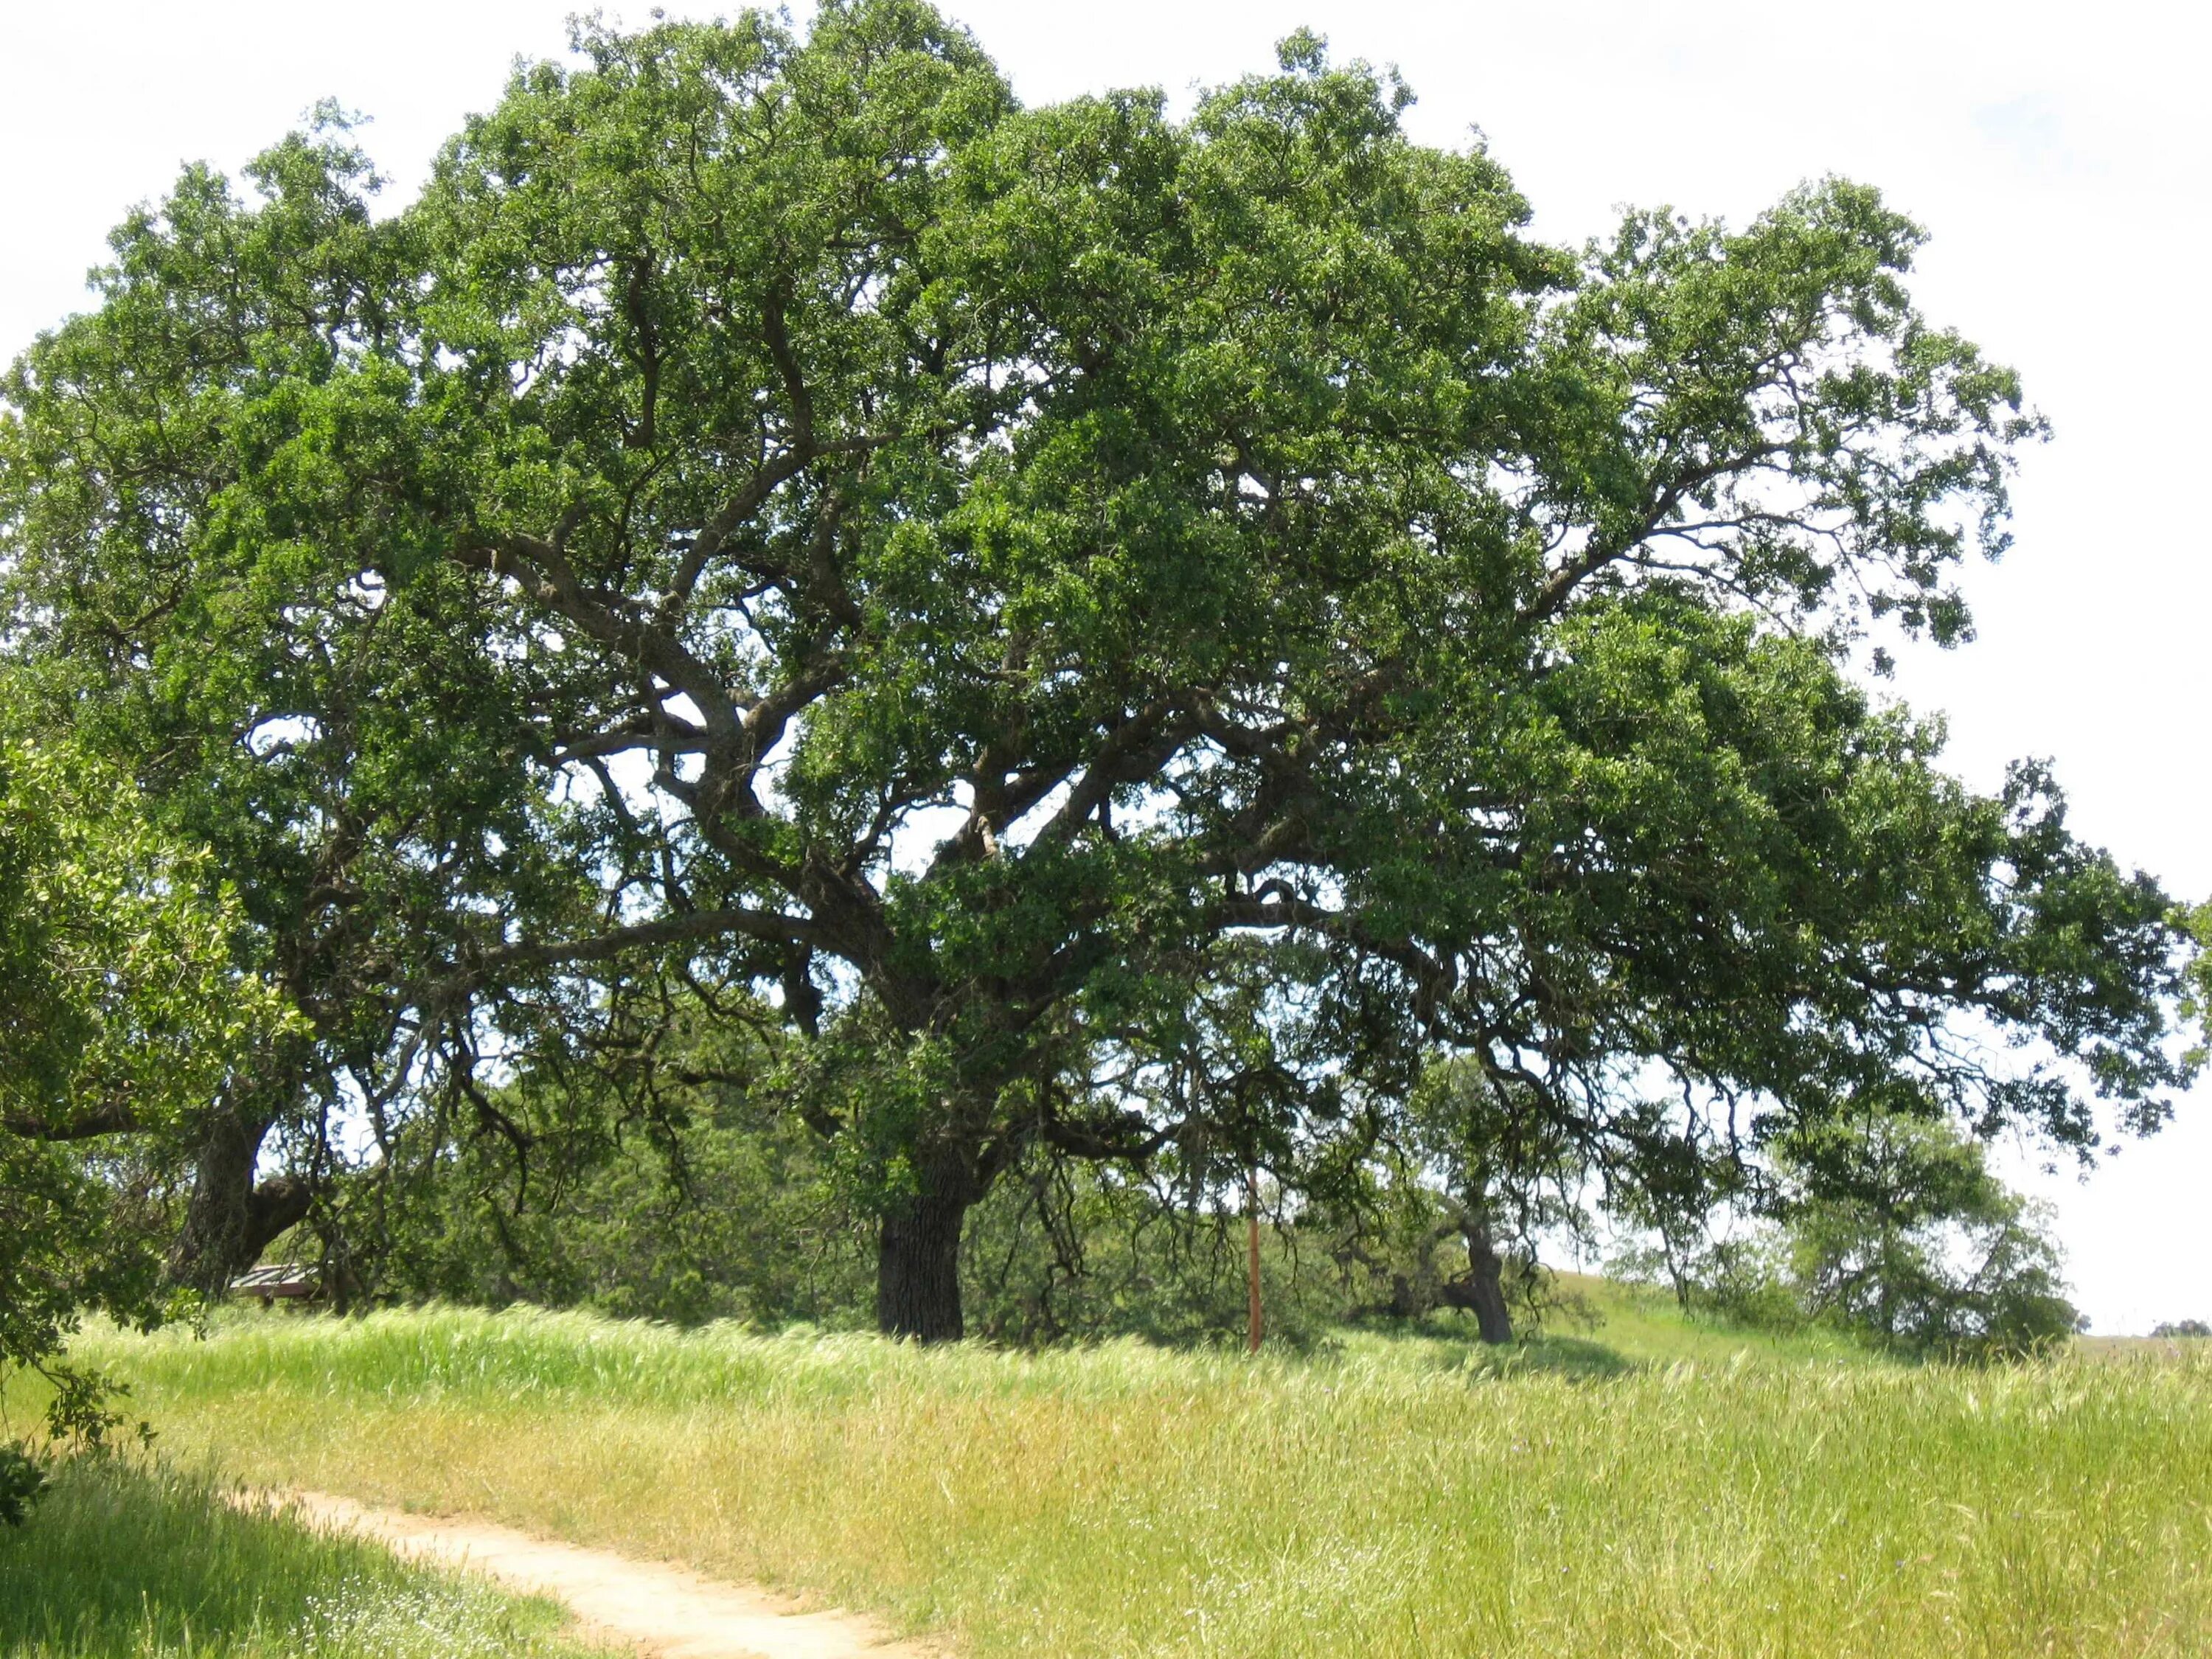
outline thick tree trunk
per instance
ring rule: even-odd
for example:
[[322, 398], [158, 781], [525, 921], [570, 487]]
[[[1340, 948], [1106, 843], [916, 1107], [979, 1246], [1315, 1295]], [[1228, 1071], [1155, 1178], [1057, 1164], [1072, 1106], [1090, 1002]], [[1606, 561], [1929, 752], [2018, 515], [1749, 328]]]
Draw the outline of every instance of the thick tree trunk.
[[878, 1327], [884, 1334], [928, 1342], [958, 1340], [964, 1334], [957, 1257], [964, 1217], [970, 1202], [963, 1189], [945, 1182], [934, 1190], [899, 1201], [884, 1213], [879, 1234], [877, 1304]]
[[1462, 1304], [1476, 1313], [1480, 1337], [1485, 1344], [1505, 1344], [1513, 1340], [1513, 1332], [1502, 1283], [1503, 1267], [1486, 1222], [1471, 1217], [1462, 1228], [1468, 1248], [1469, 1270]]
[[270, 1121], [224, 1109], [210, 1119], [196, 1164], [193, 1189], [184, 1227], [170, 1256], [170, 1274], [176, 1282], [216, 1295], [226, 1291], [233, 1275], [252, 1265], [270, 1241], [306, 1216], [313, 1197], [307, 1182], [287, 1175], [257, 1184], [254, 1178], [261, 1145], [268, 1132]]

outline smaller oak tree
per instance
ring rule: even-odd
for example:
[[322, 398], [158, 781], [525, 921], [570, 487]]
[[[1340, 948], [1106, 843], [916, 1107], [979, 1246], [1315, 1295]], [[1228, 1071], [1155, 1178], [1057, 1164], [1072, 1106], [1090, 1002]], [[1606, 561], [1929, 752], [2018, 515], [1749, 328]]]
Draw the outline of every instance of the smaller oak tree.
[[173, 1310], [162, 1273], [160, 1190], [191, 1144], [192, 1127], [239, 1057], [281, 1036], [293, 1018], [281, 1000], [235, 967], [232, 945], [240, 922], [234, 896], [207, 877], [205, 853], [177, 845], [147, 823], [128, 781], [95, 756], [21, 738], [0, 717], [0, 1025], [8, 1034], [0, 1052], [0, 1376], [17, 1366], [39, 1370], [55, 1386], [49, 1426], [97, 1437], [105, 1425], [102, 1383], [61, 1362], [62, 1346], [82, 1312], [94, 1308], [130, 1323], [151, 1324]]

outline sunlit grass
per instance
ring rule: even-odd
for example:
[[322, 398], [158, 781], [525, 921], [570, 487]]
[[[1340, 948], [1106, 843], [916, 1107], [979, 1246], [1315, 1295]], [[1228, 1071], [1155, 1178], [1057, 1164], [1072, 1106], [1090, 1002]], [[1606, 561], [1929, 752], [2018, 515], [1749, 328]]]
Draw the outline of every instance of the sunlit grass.
[[1357, 1334], [1318, 1356], [1170, 1352], [1130, 1344], [1034, 1354], [901, 1347], [866, 1337], [676, 1331], [574, 1315], [428, 1310], [352, 1321], [241, 1316], [210, 1339], [91, 1340], [87, 1356], [129, 1374], [173, 1455], [208, 1455], [248, 1480], [325, 1487], [383, 1503], [459, 1510], [882, 1610], [912, 1628], [946, 1631], [973, 1655], [2182, 1655], [2212, 1650], [2212, 1359], [2063, 1358], [1990, 1371], [1880, 1364], [1816, 1340], [1763, 1340], [1686, 1322], [1656, 1299], [1586, 1286], [1602, 1323], [1568, 1324], [1502, 1362], [1439, 1327]]
[[211, 1483], [156, 1466], [106, 1457], [66, 1462], [25, 1528], [0, 1530], [0, 1651], [15, 1659], [144, 1659], [173, 1655], [209, 1659], [585, 1659], [588, 1650], [559, 1639], [562, 1613], [550, 1601], [504, 1595], [479, 1583], [407, 1565], [372, 1544], [312, 1533], [279, 1515], [240, 1513], [221, 1502]]

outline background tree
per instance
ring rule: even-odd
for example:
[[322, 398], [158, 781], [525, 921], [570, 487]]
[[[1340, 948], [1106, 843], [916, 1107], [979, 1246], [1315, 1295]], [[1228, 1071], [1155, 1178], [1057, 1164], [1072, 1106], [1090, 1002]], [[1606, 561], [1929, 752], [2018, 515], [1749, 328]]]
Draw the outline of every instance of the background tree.
[[61, 1346], [82, 1311], [95, 1308], [128, 1323], [151, 1324], [172, 1310], [163, 1282], [161, 1228], [147, 1224], [208, 1101], [219, 1096], [237, 1059], [280, 1038], [293, 1018], [278, 997], [235, 969], [231, 945], [241, 921], [234, 896], [205, 879], [206, 855], [161, 836], [140, 812], [127, 781], [94, 756], [21, 738], [0, 681], [0, 1027], [8, 1034], [0, 1050], [0, 1370], [34, 1368], [56, 1386], [49, 1419], [55, 1431], [100, 1432], [104, 1384], [60, 1363]]
[[1825, 1322], [1899, 1352], [1955, 1358], [2012, 1356], [2047, 1348], [2087, 1327], [2066, 1295], [2062, 1257], [2043, 1208], [2007, 1188], [1989, 1168], [1984, 1146], [1942, 1118], [1878, 1115], [1823, 1121], [1774, 1146], [1759, 1211], [1772, 1219], [1706, 1246], [1692, 1267], [1700, 1301], [1754, 1323]]
[[1788, 1276], [1807, 1310], [1905, 1350], [1947, 1354], [2027, 1352], [2063, 1340], [2084, 1325], [2065, 1293], [2060, 1255], [2037, 1207], [2005, 1188], [1989, 1170], [1982, 1149], [1946, 1122], [1890, 1117], [1863, 1125], [1832, 1124], [1787, 1149], [1780, 1164], [1787, 1194], [1783, 1209]]
[[[765, 18], [579, 34], [581, 67], [533, 66], [451, 144], [417, 205], [293, 262], [345, 300], [227, 312], [222, 295], [292, 293], [216, 237], [194, 242], [230, 369], [111, 354], [55, 398], [52, 368], [21, 376], [12, 530], [22, 568], [86, 543], [42, 509], [46, 477], [69, 477], [127, 545], [305, 571], [240, 637], [363, 639], [344, 607], [422, 617], [437, 647], [356, 659], [427, 805], [362, 826], [392, 899], [320, 1031], [389, 1087], [488, 1103], [480, 1078], [556, 1027], [613, 1031], [642, 979], [676, 975], [713, 1006], [757, 992], [787, 1027], [780, 1085], [878, 1226], [878, 1319], [889, 1332], [957, 1336], [963, 1220], [998, 1178], [1033, 1156], [1142, 1162], [1165, 1153], [1322, 1173], [1339, 1131], [1364, 1136], [1439, 1048], [1459, 1054], [1549, 1143], [1626, 1170], [1632, 1153], [1720, 1169], [1780, 1128], [1892, 1103], [2090, 1140], [2097, 1092], [2148, 1127], [2183, 1070], [2163, 1047], [2176, 945], [2162, 895], [2069, 836], [2055, 793], [2033, 772], [1980, 800], [1936, 771], [1935, 734], [1854, 692], [1838, 668], [1852, 627], [1870, 616], [1950, 643], [1968, 629], [1950, 570], [1970, 550], [2001, 550], [2009, 451], [2038, 432], [2011, 376], [1916, 313], [1904, 284], [1919, 232], [1860, 186], [1812, 186], [1739, 233], [1648, 213], [1581, 254], [1539, 244], [1501, 167], [1406, 138], [1401, 87], [1294, 36], [1276, 74], [1212, 92], [1182, 122], [1148, 93], [1022, 111], [973, 41], [918, 3], [828, 3], [802, 40]], [[83, 410], [129, 392], [204, 489], [137, 522]], [[1954, 1041], [1962, 1018], [2029, 1046], [2026, 1062]], [[267, 464], [232, 465], [238, 434], [267, 434]], [[344, 790], [389, 781], [348, 747]], [[220, 422], [176, 425], [214, 383]], [[322, 915], [295, 882], [271, 916]], [[272, 823], [338, 823], [326, 801]]]
[[1440, 1303], [1474, 1312], [1482, 1340], [1497, 1345], [1514, 1339], [1507, 1275], [1510, 1265], [1525, 1282], [1534, 1274], [1539, 1237], [1571, 1231], [1583, 1218], [1578, 1189], [1589, 1176], [1559, 1120], [1512, 1082], [1465, 1060], [1446, 1060], [1425, 1071], [1403, 1112], [1411, 1164], [1399, 1177], [1401, 1182], [1433, 1177], [1440, 1212], [1426, 1229], [1428, 1245], [1455, 1237], [1467, 1262], [1463, 1271], [1450, 1276], [1431, 1271], [1432, 1284], [1416, 1297], [1401, 1293], [1392, 1311], [1416, 1314]]
[[410, 516], [362, 484], [394, 468], [386, 398], [398, 369], [380, 353], [399, 337], [391, 289], [406, 275], [404, 228], [370, 215], [376, 179], [331, 111], [316, 131], [285, 139], [248, 167], [246, 198], [204, 167], [190, 168], [160, 207], [135, 212], [113, 234], [114, 263], [94, 275], [98, 307], [39, 339], [0, 385], [0, 582], [18, 728], [60, 741], [138, 804], [152, 832], [200, 849], [203, 897], [223, 904], [237, 968], [301, 1016], [253, 1048], [178, 1073], [213, 1083], [182, 1126], [123, 1112], [109, 1131], [187, 1133], [196, 1143], [169, 1268], [180, 1283], [218, 1289], [289, 1227], [313, 1223], [342, 1293], [376, 1226], [375, 1179], [395, 1169], [396, 1121], [417, 1109], [465, 1125], [501, 1127], [436, 1060], [499, 1038], [447, 983], [456, 966], [581, 894], [586, 926], [597, 886], [565, 885], [546, 849], [562, 825], [527, 749], [524, 706], [556, 718], [558, 692], [522, 683], [467, 572], [409, 563]]

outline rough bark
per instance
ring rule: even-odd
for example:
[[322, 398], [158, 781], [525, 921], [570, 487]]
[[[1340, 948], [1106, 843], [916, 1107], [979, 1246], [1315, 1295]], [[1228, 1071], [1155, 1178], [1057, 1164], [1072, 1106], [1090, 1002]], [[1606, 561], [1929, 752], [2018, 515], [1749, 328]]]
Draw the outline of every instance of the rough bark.
[[1469, 1270], [1465, 1276], [1443, 1286], [1443, 1298], [1451, 1304], [1475, 1312], [1480, 1338], [1485, 1344], [1504, 1344], [1513, 1341], [1513, 1329], [1503, 1286], [1503, 1262], [1496, 1249], [1486, 1221], [1470, 1216], [1461, 1227], [1468, 1249]]
[[963, 1224], [970, 1200], [957, 1188], [949, 1191], [939, 1188], [899, 1200], [884, 1212], [879, 1231], [877, 1304], [878, 1327], [885, 1334], [928, 1342], [958, 1340], [965, 1334], [957, 1263]]
[[252, 1265], [270, 1243], [307, 1215], [313, 1194], [309, 1182], [284, 1174], [258, 1182], [254, 1179], [261, 1146], [270, 1121], [225, 1108], [210, 1118], [196, 1164], [194, 1183], [185, 1224], [170, 1256], [170, 1274], [175, 1281], [210, 1294], [222, 1293], [236, 1273]]

